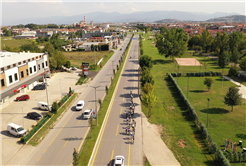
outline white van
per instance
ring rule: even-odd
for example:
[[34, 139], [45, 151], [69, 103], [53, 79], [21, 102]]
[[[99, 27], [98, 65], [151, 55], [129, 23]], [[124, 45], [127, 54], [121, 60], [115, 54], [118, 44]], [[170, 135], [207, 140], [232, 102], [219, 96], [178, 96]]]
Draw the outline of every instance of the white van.
[[[38, 108], [41, 109], [45, 110], [49, 110], [48, 108], [48, 104], [45, 102], [39, 102], [38, 104]], [[50, 104], [49, 107], [51, 112], [51, 110], [52, 108]]]
[[7, 129], [9, 132], [9, 133], [18, 137], [21, 137], [25, 135], [26, 134], [26, 130], [21, 126], [13, 123], [11, 123], [7, 125]]

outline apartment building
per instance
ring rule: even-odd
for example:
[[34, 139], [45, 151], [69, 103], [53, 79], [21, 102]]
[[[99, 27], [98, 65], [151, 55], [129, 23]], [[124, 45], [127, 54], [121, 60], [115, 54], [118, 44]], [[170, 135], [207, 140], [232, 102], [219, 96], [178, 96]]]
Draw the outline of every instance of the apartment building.
[[0, 52], [0, 58], [1, 72], [0, 76], [1, 82], [1, 90], [0, 94], [1, 106], [5, 105], [5, 106], [11, 102], [18, 96], [26, 93], [31, 90], [36, 84], [37, 86], [37, 81], [41, 78], [47, 73], [49, 72], [49, 68], [48, 55], [47, 53], [32, 53], [28, 52], [22, 52], [18, 53], [10, 52]]

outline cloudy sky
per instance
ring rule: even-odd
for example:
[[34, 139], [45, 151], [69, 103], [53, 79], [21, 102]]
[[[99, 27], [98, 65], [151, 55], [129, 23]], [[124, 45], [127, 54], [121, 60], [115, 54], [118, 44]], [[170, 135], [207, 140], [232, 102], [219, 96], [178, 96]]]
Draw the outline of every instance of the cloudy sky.
[[110, 12], [129, 13], [141, 11], [152, 11], [159, 10], [174, 11], [172, 10], [179, 11], [196, 12], [213, 13], [217, 12], [236, 13], [240, 14], [245, 15], [245, 11], [246, 5], [245, 0], [215, 0], [217, 1], [209, 0], [168, 0], [155, 0], [150, 2], [150, 0], [122, 0], [115, 2], [111, 0], [59, 0], [52, 0], [51, 2], [48, 0], [0, 0], [1, 1], [0, 5], [2, 13], [1, 14], [1, 22], [5, 22], [3, 23], [18, 21], [18, 19], [25, 19], [29, 18], [32, 19], [36, 19], [45, 17], [58, 16], [70, 16], [89, 13], [98, 11], [110, 13]]

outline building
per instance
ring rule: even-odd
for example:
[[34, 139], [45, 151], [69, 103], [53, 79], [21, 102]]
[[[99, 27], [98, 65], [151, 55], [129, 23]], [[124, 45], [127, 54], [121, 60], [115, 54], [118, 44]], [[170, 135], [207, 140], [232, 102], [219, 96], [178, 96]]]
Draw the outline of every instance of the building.
[[87, 38], [87, 42], [108, 42], [106, 41], [108, 40], [103, 37], [92, 37], [88, 39]]
[[37, 30], [36, 33], [37, 38], [38, 36], [47, 37], [47, 36], [50, 37], [53, 35], [53, 31], [45, 31]]
[[83, 39], [87, 39], [93, 37], [101, 37], [108, 36], [112, 36], [113, 32], [106, 32], [96, 31], [93, 33], [87, 33], [87, 31], [83, 29], [82, 32], [82, 37]]
[[14, 100], [15, 100], [16, 97], [20, 95], [25, 94], [29, 91], [36, 85], [37, 85], [37, 80], [38, 80], [43, 77], [45, 73], [49, 72], [49, 68], [48, 55], [47, 53], [38, 53], [22, 52], [18, 53], [10, 52], [0, 52], [1, 75], [1, 93], [0, 91], [1, 96], [0, 98], [1, 102], [1, 106], [3, 107], [7, 105]]
[[15, 38], [18, 39], [23, 39], [32, 38], [36, 36], [36, 31], [22, 31], [22, 35], [16, 35]]

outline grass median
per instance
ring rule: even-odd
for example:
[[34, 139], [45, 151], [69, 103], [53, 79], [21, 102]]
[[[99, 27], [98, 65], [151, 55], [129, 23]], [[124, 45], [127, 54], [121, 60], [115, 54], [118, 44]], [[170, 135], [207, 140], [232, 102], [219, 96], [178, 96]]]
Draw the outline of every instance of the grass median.
[[68, 100], [57, 112], [57, 114], [54, 114], [48, 122], [43, 126], [42, 127], [36, 134], [29, 142], [28, 144], [29, 144], [33, 146], [37, 146], [45, 137], [48, 133], [50, 129], [52, 129], [56, 123], [58, 119], [61, 115], [73, 101], [76, 98], [78, 94], [76, 93], [74, 93]]
[[[123, 58], [123, 63], [119, 67], [119, 69], [116, 74], [108, 91], [108, 95], [106, 95], [101, 108], [98, 114], [98, 126], [95, 125], [96, 123], [96, 121], [94, 121], [94, 126], [93, 130], [89, 132], [79, 156], [79, 164], [77, 165], [88, 165], [89, 160], [92, 154], [93, 149], [94, 147], [99, 133], [103, 122], [106, 114], [115, 89], [115, 87], [117, 83], [124, 65], [126, 58], [126, 57], [125, 55]], [[129, 48], [126, 52], [126, 55], [128, 54]]]

